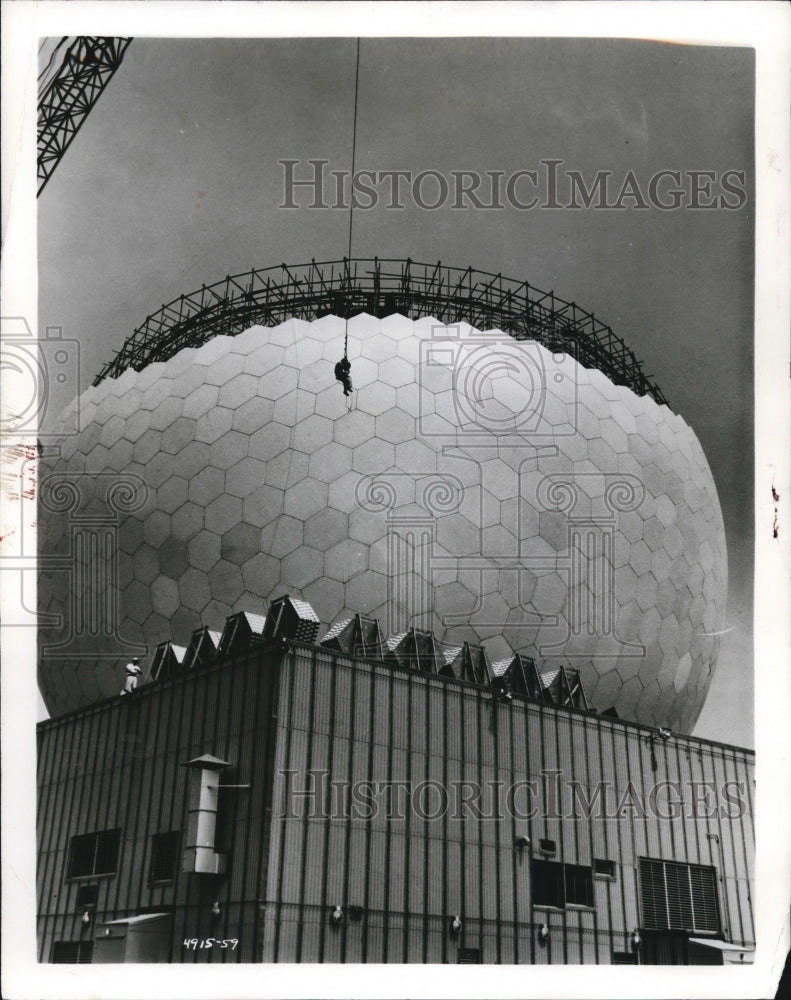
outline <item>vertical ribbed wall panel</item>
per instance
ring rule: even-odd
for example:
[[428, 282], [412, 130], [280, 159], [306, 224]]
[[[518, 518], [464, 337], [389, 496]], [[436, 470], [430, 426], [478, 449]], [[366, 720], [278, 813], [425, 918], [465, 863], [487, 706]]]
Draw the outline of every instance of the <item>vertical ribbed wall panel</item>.
[[[267, 754], [277, 668], [263, 650], [245, 659], [210, 670], [141, 688], [133, 697], [113, 699], [41, 725], [39, 734], [42, 777], [40, 807], [40, 958], [50, 960], [54, 940], [91, 940], [100, 922], [157, 910], [174, 913], [172, 961], [260, 961], [255, 925], [262, 876], [261, 869], [264, 804], [272, 784], [264, 772], [273, 765]], [[177, 870], [169, 883], [149, 884], [153, 835], [186, 828], [187, 807], [185, 761], [200, 753], [212, 753], [233, 762], [224, 780], [249, 787], [221, 792], [220, 809], [225, 812], [229, 869], [227, 877], [189, 875]], [[68, 879], [69, 847], [72, 837], [118, 827], [123, 831], [116, 874]], [[183, 939], [210, 935], [239, 938], [237, 950], [184, 951]], [[89, 929], [79, 922], [84, 910], [77, 907], [77, 892], [85, 883], [97, 885], [97, 901]], [[210, 913], [213, 900], [220, 901], [221, 917], [215, 922]]]
[[[141, 688], [133, 698], [112, 700], [44, 724], [39, 731], [39, 864], [40, 958], [49, 961], [55, 940], [80, 940], [79, 881], [67, 879], [69, 841], [77, 834], [122, 827], [123, 835], [118, 874], [99, 878], [95, 923], [157, 908], [174, 911], [173, 961], [456, 962], [459, 948], [480, 949], [483, 962], [605, 963], [629, 947], [629, 935], [642, 924], [637, 870], [641, 856], [715, 866], [725, 936], [749, 946], [754, 939], [751, 882], [754, 860], [752, 754], [676, 735], [665, 741], [648, 729], [519, 698], [505, 704], [472, 685], [371, 662], [356, 662], [329, 650], [296, 645], [281, 656], [262, 646], [249, 649], [222, 664]], [[186, 828], [187, 774], [182, 763], [205, 752], [232, 762], [221, 783], [250, 786], [221, 791], [218, 833], [228, 857], [228, 875], [204, 877], [176, 871], [170, 883], [149, 885], [152, 835]], [[557, 843], [552, 862], [589, 867], [597, 859], [614, 861], [613, 875], [593, 876], [593, 907], [554, 908], [534, 902], [530, 866], [543, 837]], [[182, 940], [212, 934], [240, 938], [236, 952], [185, 952]], [[716, 808], [693, 813], [693, 782], [712, 782]], [[741, 800], [731, 805], [721, 797], [730, 782], [733, 797], [742, 785]], [[537, 929], [546, 921], [550, 940], [541, 943]], [[455, 914], [463, 921], [458, 936], [449, 930]], [[217, 898], [222, 916], [213, 923], [210, 910]], [[341, 923], [330, 920], [335, 906], [344, 908]], [[525, 789], [535, 781], [539, 799]]]
[[751, 901], [754, 897], [755, 861], [754, 816], [753, 810], [754, 792], [754, 780], [752, 767], [743, 759], [736, 759], [735, 780], [742, 791], [744, 806], [740, 811], [741, 840], [743, 844], [745, 857], [746, 883], [743, 901], [745, 936], [747, 941], [755, 941], [755, 930], [754, 915]]

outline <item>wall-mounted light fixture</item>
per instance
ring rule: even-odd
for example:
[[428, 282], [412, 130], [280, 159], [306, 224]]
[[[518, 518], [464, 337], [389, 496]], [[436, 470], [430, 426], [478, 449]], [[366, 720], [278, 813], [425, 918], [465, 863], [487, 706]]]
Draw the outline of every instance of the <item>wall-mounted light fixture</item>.
[[454, 915], [450, 923], [449, 930], [452, 936], [458, 936], [461, 932], [463, 928], [463, 923], [459, 915]]
[[330, 917], [331, 920], [334, 925], [339, 925], [343, 922], [344, 918], [344, 913], [343, 909], [340, 905], [336, 905], [333, 910]]
[[218, 900], [215, 900], [212, 905], [211, 910], [211, 916], [213, 920], [219, 919], [221, 915], [221, 909]]
[[520, 851], [530, 847], [531, 846], [531, 842], [529, 837], [525, 835], [522, 835], [516, 838], [515, 847]]
[[83, 914], [81, 919], [81, 923], [86, 929], [91, 923], [92, 918], [90, 911], [86, 910]]
[[544, 922], [539, 929], [539, 937], [542, 942], [546, 942], [550, 936], [550, 931], [548, 925]]
[[640, 935], [636, 928], [631, 937], [631, 944], [634, 949], [638, 949], [642, 942]]

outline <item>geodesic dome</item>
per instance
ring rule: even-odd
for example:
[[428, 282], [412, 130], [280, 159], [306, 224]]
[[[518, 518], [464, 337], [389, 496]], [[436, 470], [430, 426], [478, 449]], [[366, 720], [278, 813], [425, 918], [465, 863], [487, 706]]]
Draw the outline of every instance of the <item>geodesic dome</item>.
[[682, 417], [571, 359], [501, 333], [395, 315], [380, 319], [362, 314], [347, 322], [355, 392], [350, 409], [332, 370], [342, 353], [346, 321], [333, 316], [221, 337], [91, 388], [78, 400], [81, 432], [65, 441], [60, 460], [41, 470], [42, 556], [64, 561], [41, 575], [40, 608], [62, 619], [44, 632], [39, 684], [53, 715], [119, 692], [124, 657], [170, 638], [183, 644], [200, 624], [217, 628], [234, 611], [261, 612], [265, 601], [286, 592], [301, 594], [326, 625], [357, 612], [379, 618], [385, 633], [415, 625], [450, 643], [484, 642], [491, 660], [524, 651], [548, 668], [562, 664], [579, 668], [592, 705], [634, 720], [687, 732], [698, 717], [714, 668], [726, 593], [725, 538], [716, 490], [699, 442]]

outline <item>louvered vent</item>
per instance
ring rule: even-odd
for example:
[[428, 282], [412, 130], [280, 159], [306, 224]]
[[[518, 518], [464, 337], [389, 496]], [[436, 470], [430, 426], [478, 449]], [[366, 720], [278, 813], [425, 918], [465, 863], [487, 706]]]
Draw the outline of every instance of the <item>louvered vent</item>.
[[641, 858], [639, 864], [642, 911], [642, 926], [648, 929], [662, 929], [683, 930], [698, 933], [720, 933], [720, 923], [716, 884], [716, 872], [714, 867]]
[[93, 952], [94, 946], [92, 941], [59, 941], [54, 944], [52, 960], [54, 964], [91, 964], [93, 960]]

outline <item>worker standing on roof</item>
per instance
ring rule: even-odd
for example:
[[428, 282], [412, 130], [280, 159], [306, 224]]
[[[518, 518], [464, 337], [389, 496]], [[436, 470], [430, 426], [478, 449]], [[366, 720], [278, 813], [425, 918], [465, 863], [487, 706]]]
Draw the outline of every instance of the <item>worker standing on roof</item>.
[[139, 665], [140, 659], [136, 657], [125, 666], [126, 678], [124, 689], [121, 692], [121, 696], [133, 694], [137, 687], [139, 677], [142, 671]]

